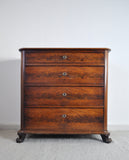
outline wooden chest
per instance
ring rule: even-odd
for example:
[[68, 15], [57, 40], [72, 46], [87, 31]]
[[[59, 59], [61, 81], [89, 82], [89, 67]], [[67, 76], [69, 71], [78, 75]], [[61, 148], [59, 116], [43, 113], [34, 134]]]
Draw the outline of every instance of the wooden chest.
[[112, 141], [109, 137], [109, 133], [107, 130], [107, 98], [108, 76], [108, 53], [111, 49], [103, 48], [24, 48], [20, 49], [21, 55], [21, 128], [18, 132], [19, 137], [15, 140], [18, 142], [23, 142], [26, 134], [89, 134], [100, 134], [104, 142], [108, 143]]

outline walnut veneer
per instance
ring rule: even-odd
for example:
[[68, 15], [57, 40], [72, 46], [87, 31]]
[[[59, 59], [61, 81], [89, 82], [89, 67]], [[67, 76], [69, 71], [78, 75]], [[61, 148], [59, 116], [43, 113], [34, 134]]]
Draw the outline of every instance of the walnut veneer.
[[107, 48], [23, 48], [20, 49], [21, 55], [21, 128], [18, 132], [19, 137], [15, 140], [19, 143], [24, 141], [26, 134], [100, 134], [104, 142], [108, 143], [112, 141], [109, 137], [109, 133], [107, 130], [107, 99], [108, 77], [108, 52], [111, 50]]

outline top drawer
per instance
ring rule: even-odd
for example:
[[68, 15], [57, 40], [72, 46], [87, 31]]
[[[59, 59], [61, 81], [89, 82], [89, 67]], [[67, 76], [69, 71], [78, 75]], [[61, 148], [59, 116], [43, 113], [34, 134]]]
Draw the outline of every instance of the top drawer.
[[93, 52], [89, 53], [88, 52], [84, 50], [80, 51], [73, 50], [69, 51], [63, 50], [45, 50], [43, 51], [38, 51], [30, 52], [26, 52], [25, 57], [25, 63], [28, 65], [33, 65], [33, 64], [37, 65], [54, 64], [79, 64], [96, 65], [104, 65], [104, 53], [99, 52], [97, 53]]

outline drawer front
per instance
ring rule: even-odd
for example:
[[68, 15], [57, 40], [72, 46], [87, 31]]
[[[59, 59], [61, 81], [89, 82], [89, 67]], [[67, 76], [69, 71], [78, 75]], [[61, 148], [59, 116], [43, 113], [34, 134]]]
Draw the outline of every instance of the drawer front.
[[25, 83], [38, 83], [46, 85], [51, 84], [75, 84], [100, 85], [100, 86], [104, 85], [104, 67], [83, 67], [85, 66], [77, 67], [72, 67], [64, 66], [66, 67], [55, 66], [51, 67], [49, 66], [45, 67], [37, 66], [29, 66], [25, 68]]
[[37, 64], [54, 63], [82, 63], [94, 65], [104, 65], [104, 53], [87, 53], [87, 51], [83, 50], [82, 51], [78, 51], [74, 50], [75, 51], [70, 50], [72, 51], [68, 51], [62, 50], [63, 51], [58, 50], [54, 51], [53, 49], [53, 51], [49, 50], [44, 50], [46, 51], [30, 53], [26, 53], [26, 64]]
[[63, 106], [68, 107], [80, 107], [78, 106], [85, 107], [92, 107], [97, 106], [95, 107], [104, 106], [104, 87], [25, 87], [24, 100], [24, 105], [30, 107], [49, 107], [47, 106], [51, 107], [54, 106], [59, 107]]
[[54, 109], [36, 108], [31, 109], [29, 108], [25, 108], [25, 110], [24, 125], [25, 129], [35, 129], [40, 130], [40, 129], [45, 133], [77, 133], [83, 133], [91, 131], [103, 131], [103, 109], [60, 109]]

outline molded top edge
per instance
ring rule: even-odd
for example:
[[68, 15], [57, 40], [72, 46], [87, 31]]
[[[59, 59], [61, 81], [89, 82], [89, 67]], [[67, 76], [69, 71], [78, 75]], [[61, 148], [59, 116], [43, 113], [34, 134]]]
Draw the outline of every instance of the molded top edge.
[[63, 49], [61, 50], [65, 49], [68, 50], [66, 49], [73, 50], [84, 50], [82, 49], [91, 50], [106, 50], [111, 51], [111, 49], [109, 48], [20, 48], [19, 51], [32, 50], [42, 50], [53, 49], [58, 50], [59, 49]]

